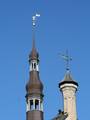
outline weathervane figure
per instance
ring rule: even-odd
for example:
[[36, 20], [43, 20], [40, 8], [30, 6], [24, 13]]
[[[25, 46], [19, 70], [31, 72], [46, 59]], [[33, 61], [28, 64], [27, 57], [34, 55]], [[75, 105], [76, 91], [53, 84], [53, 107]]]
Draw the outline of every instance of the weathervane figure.
[[32, 26], [33, 38], [35, 37], [35, 30], [36, 26], [37, 18], [40, 17], [40, 16], [41, 15], [36, 13], [33, 17], [32, 15]]
[[34, 28], [36, 25], [37, 18], [40, 17], [40, 16], [41, 15], [36, 13], [33, 17], [32, 15], [32, 24]]
[[66, 70], [69, 71], [70, 69], [70, 61], [72, 61], [72, 56], [71, 58], [68, 54], [68, 49], [66, 52], [66, 56], [65, 54], [61, 54], [61, 57], [65, 60], [66, 64]]

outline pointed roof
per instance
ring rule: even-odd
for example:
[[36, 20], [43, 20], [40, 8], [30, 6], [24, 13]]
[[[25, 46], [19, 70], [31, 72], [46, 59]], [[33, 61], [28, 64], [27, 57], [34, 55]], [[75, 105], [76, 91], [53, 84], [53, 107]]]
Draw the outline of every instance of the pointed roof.
[[26, 86], [27, 93], [32, 94], [42, 94], [43, 90], [43, 85], [41, 81], [39, 76], [39, 72], [35, 71], [31, 71], [30, 73], [30, 77], [28, 82]]
[[[33, 70], [31, 72], [30, 70], [29, 76], [29, 80], [27, 84], [26, 83], [26, 88], [27, 94], [40, 94], [38, 95], [42, 94], [43, 90], [43, 85], [40, 79], [39, 72], [40, 71]], [[33, 39], [32, 45], [32, 49], [30, 54], [29, 57], [29, 62], [33, 61], [31, 60], [35, 60], [39, 61], [39, 55], [36, 49], [35, 44], [35, 39]], [[31, 63], [30, 62], [30, 64], [31, 64]]]
[[78, 87], [78, 83], [74, 80], [73, 79], [71, 75], [70, 71], [67, 71], [65, 75], [63, 80], [59, 83], [59, 87], [64, 84], [69, 83], [67, 84], [72, 84], [70, 83], [77, 85]]
[[67, 71], [64, 77], [63, 81], [73, 81], [73, 79], [69, 71]]
[[34, 60], [38, 60], [39, 62], [39, 55], [36, 49], [35, 44], [35, 39], [33, 39], [32, 45], [32, 49], [30, 54], [29, 57], [29, 61]]

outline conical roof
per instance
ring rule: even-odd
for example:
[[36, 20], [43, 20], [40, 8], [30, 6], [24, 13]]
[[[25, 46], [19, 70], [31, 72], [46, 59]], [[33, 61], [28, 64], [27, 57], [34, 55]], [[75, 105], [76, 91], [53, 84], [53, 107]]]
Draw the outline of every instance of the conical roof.
[[67, 72], [64, 77], [63, 81], [73, 81], [73, 79], [70, 73], [71, 72]]
[[71, 84], [71, 83], [77, 85], [78, 87], [78, 83], [74, 80], [73, 79], [71, 75], [70, 71], [67, 71], [65, 75], [63, 80], [59, 83], [59, 87], [64, 84], [66, 83]]

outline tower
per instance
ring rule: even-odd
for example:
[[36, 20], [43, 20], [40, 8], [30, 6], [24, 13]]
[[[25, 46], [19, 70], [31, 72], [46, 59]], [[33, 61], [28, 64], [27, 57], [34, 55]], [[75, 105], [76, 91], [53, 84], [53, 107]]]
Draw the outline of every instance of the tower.
[[39, 55], [35, 47], [35, 40], [33, 40], [33, 45], [32, 50], [29, 56], [29, 65], [30, 69], [29, 74], [29, 80], [26, 86], [26, 120], [43, 120], [43, 85], [41, 81], [40, 82], [39, 71]]
[[68, 115], [69, 116], [65, 119], [68, 120], [77, 120], [76, 104], [76, 92], [78, 87], [78, 83], [74, 80], [73, 79], [70, 72], [69, 68], [68, 64], [69, 66], [70, 57], [68, 55], [63, 57], [65, 58], [65, 59], [67, 63], [66, 73], [63, 80], [59, 83], [59, 87], [61, 92], [62, 92], [64, 104], [63, 107], [64, 105], [64, 113], [65, 111]]

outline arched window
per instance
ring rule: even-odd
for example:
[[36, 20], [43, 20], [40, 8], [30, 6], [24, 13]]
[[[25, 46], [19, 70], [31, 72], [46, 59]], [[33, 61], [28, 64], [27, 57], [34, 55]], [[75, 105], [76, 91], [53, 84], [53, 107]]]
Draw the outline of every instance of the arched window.
[[30, 100], [30, 110], [33, 110], [33, 100]]
[[34, 63], [34, 69], [36, 69], [36, 63]]
[[39, 110], [39, 100], [35, 100], [35, 110]]

